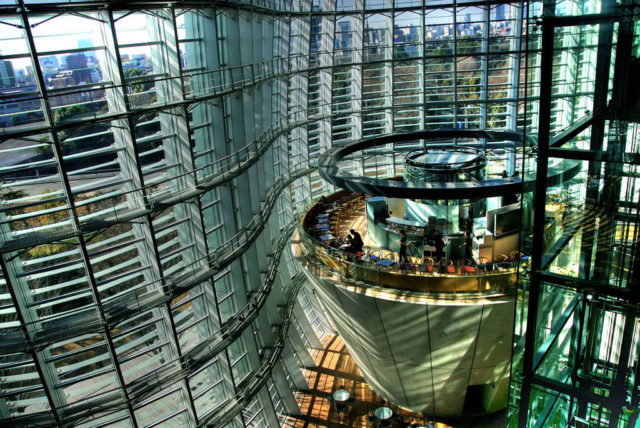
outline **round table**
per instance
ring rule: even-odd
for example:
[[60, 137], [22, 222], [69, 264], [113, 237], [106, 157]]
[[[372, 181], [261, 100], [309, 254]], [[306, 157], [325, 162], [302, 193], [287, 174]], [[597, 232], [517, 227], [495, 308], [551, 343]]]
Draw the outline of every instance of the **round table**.
[[377, 418], [381, 420], [385, 420], [390, 418], [393, 414], [392, 410], [389, 407], [384, 406], [376, 408], [374, 413]]
[[349, 399], [350, 395], [349, 392], [343, 389], [339, 389], [333, 392], [333, 397], [336, 402], [345, 402]]

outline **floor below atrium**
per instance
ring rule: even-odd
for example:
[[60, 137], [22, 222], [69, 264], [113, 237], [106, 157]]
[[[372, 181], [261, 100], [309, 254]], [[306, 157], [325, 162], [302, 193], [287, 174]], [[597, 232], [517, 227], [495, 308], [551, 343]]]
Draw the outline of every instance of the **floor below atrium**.
[[[317, 366], [304, 371], [310, 389], [305, 392], [298, 392], [296, 398], [302, 415], [298, 417], [289, 417], [283, 426], [303, 428], [325, 427], [329, 428], [346, 427], [379, 427], [373, 415], [376, 408], [382, 406], [391, 407], [395, 416], [389, 426], [395, 428], [405, 428], [410, 425], [412, 418], [420, 425], [441, 428], [500, 428], [505, 426], [505, 410], [494, 414], [457, 421], [433, 421], [387, 403], [370, 388], [363, 378], [340, 336], [326, 334], [322, 339], [324, 350], [313, 350], [312, 354]], [[354, 400], [347, 405], [346, 411], [338, 412], [335, 403], [330, 402], [331, 394], [338, 389], [346, 389]]]

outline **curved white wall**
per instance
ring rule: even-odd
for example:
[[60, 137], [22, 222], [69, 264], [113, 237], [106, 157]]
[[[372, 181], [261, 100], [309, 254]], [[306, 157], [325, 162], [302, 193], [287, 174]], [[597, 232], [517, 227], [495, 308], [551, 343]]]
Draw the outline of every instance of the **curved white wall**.
[[[395, 299], [387, 293], [383, 296], [372, 296], [332, 282], [315, 278], [307, 272], [319, 297], [368, 383], [374, 390], [394, 404], [428, 415], [448, 417], [495, 411], [506, 406], [515, 299], [511, 297], [494, 300], [478, 299], [474, 301], [440, 302], [426, 298], [407, 301]], [[463, 411], [469, 385], [482, 385], [471, 388], [475, 392], [469, 398], [474, 405]]]

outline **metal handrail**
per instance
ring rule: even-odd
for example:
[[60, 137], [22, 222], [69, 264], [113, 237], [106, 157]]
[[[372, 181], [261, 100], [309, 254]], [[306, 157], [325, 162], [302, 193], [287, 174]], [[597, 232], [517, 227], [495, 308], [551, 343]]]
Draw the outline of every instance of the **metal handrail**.
[[[267, 222], [280, 194], [294, 181], [309, 174], [314, 168], [302, 168], [293, 170], [290, 176], [279, 179], [269, 191], [261, 209], [245, 227], [219, 247], [171, 275], [126, 292], [112, 299], [102, 301], [108, 326], [112, 327], [131, 316], [161, 305], [212, 277], [242, 255], [259, 236]], [[85, 333], [99, 331], [105, 327], [95, 306], [81, 308], [67, 313], [63, 316], [44, 321], [40, 320], [29, 324], [27, 328], [33, 332], [31, 341], [26, 341], [20, 327], [2, 330], [2, 338], [0, 350], [41, 349], [49, 344]]]
[[[167, 363], [151, 372], [136, 379], [126, 386], [129, 399], [134, 403], [139, 403], [165, 386], [185, 378], [199, 369], [214, 356], [223, 350], [246, 329], [256, 317], [265, 304], [276, 277], [282, 254], [290, 240], [291, 234], [294, 229], [295, 218], [284, 230], [274, 249], [267, 273], [264, 277], [258, 290], [251, 297], [242, 309], [223, 323], [222, 327], [201, 344], [180, 357]], [[88, 416], [95, 412], [126, 407], [125, 396], [119, 392], [110, 391], [93, 397], [86, 397], [81, 404], [77, 404], [61, 407], [61, 416], [65, 422], [73, 422]], [[40, 412], [16, 418], [6, 419], [12, 423], [28, 424], [38, 420], [49, 420], [48, 412]], [[295, 284], [289, 300], [290, 308], [295, 302], [295, 297], [305, 277], [299, 272], [294, 279]], [[283, 321], [281, 329], [289, 327], [291, 309]], [[274, 360], [274, 355], [268, 360], [269, 364], [268, 371], [272, 369], [279, 356], [279, 352]], [[284, 336], [279, 334], [276, 345], [284, 340]], [[260, 374], [265, 372], [264, 365], [255, 373]], [[249, 382], [250, 386], [255, 386], [255, 382]]]
[[[519, 266], [518, 262], [513, 261], [490, 263], [496, 270], [478, 270], [474, 273], [456, 274], [449, 274], [425, 273], [416, 274], [406, 270], [393, 270], [382, 267], [375, 262], [366, 259], [362, 260], [356, 260], [356, 256], [352, 253], [332, 247], [311, 236], [300, 222], [298, 228], [302, 252], [309, 265], [326, 278], [336, 277], [336, 273], [341, 282], [349, 283], [364, 287], [378, 287], [389, 289], [381, 280], [381, 274], [391, 274], [401, 276], [420, 278], [433, 278], [442, 277], [466, 279], [475, 277], [484, 278], [517, 273]], [[504, 289], [479, 290], [473, 293], [473, 296], [496, 296], [515, 293], [516, 288], [515, 284], [512, 288]], [[429, 295], [445, 296], [460, 298], [466, 292], [454, 291], [431, 291], [426, 289]], [[330, 258], [338, 269], [333, 269], [321, 260], [324, 256]]]
[[278, 332], [278, 335], [271, 353], [258, 370], [254, 371], [243, 387], [217, 411], [207, 416], [198, 422], [198, 426], [224, 426], [229, 422], [245, 408], [266, 382], [271, 372], [275, 367], [281, 356], [287, 334], [293, 315], [293, 309], [296, 302], [297, 295], [305, 281], [305, 275], [297, 275], [294, 279], [294, 285], [288, 297], [286, 313]]

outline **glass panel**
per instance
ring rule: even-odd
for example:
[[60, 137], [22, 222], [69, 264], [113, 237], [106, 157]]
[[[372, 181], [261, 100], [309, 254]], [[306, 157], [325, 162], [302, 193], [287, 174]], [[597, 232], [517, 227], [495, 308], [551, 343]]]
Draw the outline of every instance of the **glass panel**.
[[49, 402], [43, 389], [43, 386], [33, 361], [29, 355], [25, 353], [8, 353], [0, 356], [0, 361], [3, 367], [0, 371], [3, 392], [12, 394], [3, 399], [7, 409], [7, 417], [16, 417], [32, 413], [49, 410], [50, 408]]
[[216, 358], [211, 364], [198, 372], [189, 379], [189, 384], [195, 401], [196, 411], [199, 419], [202, 417], [225, 400], [228, 395], [221, 376], [219, 368], [219, 363]]
[[[152, 399], [150, 403], [134, 411], [136, 420], [139, 425], [149, 425], [157, 421], [163, 420], [168, 416], [186, 409], [186, 404], [184, 400], [183, 394], [181, 389], [169, 393], [164, 392], [156, 398]], [[175, 423], [176, 419], [171, 421]], [[165, 426], [172, 426], [170, 424]]]
[[237, 386], [250, 372], [251, 368], [243, 337], [240, 337], [227, 348], [232, 369], [234, 382]]

